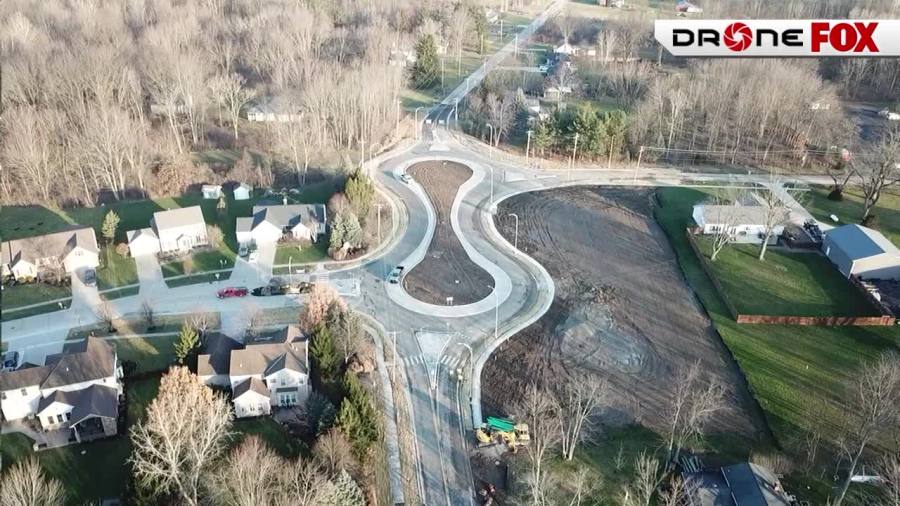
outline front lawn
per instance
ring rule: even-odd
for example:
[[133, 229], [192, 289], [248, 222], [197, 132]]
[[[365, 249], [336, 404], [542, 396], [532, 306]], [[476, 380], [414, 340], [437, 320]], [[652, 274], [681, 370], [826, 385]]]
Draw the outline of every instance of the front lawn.
[[[227, 249], [222, 249], [218, 250], [206, 250], [193, 253], [191, 257], [193, 262], [191, 273], [198, 273], [233, 268], [236, 254]], [[184, 261], [175, 261], [161, 264], [161, 269], [165, 278], [182, 275], [185, 275]]]
[[[663, 188], [658, 191], [660, 206], [656, 211], [656, 218], [666, 233], [688, 282], [698, 296], [722, 338], [744, 373], [774, 435], [787, 453], [802, 458], [798, 446], [814, 431], [822, 436], [822, 452], [829, 452], [837, 441], [847, 408], [845, 384], [855, 378], [862, 364], [872, 361], [882, 352], [899, 349], [900, 333], [895, 327], [840, 327], [737, 324], [731, 317], [690, 247], [684, 230], [691, 222], [692, 205], [706, 197], [700, 190], [681, 188]], [[829, 489], [812, 476], [792, 476], [791, 482], [812, 486], [813, 493], [807, 497], [797, 489], [790, 491], [815, 504], [825, 504], [825, 498], [813, 492]]]
[[120, 362], [131, 361], [137, 365], [135, 373], [139, 374], [149, 372], [164, 372], [175, 362], [174, 345], [178, 338], [177, 332], [162, 336], [148, 336], [113, 340]]
[[295, 265], [322, 261], [328, 258], [327, 252], [328, 246], [326, 241], [323, 239], [318, 242], [306, 245], [300, 250], [296, 244], [279, 244], [276, 249], [274, 265], [286, 265], [290, 264]]
[[309, 456], [309, 450], [301, 440], [293, 438], [280, 424], [270, 417], [266, 416], [252, 419], [236, 419], [234, 425], [235, 438], [232, 443], [235, 447], [248, 435], [257, 435], [266, 442], [269, 446], [283, 457], [294, 458], [300, 455]]
[[59, 286], [42, 283], [32, 283], [30, 284], [20, 284], [8, 286], [3, 286], [0, 296], [0, 301], [2, 301], [2, 307], [6, 309], [23, 306], [38, 304], [59, 299], [72, 298], [71, 286]]
[[[860, 223], [864, 209], [862, 191], [856, 187], [845, 188], [843, 201], [835, 201], [827, 199], [830, 189], [826, 187], [813, 187], [808, 195], [805, 207], [819, 221], [834, 225]], [[900, 193], [891, 190], [883, 192], [877, 206], [873, 209], [872, 214], [877, 215], [877, 223], [876, 228], [895, 244], [900, 244]], [[829, 217], [833, 214], [838, 217], [840, 223], [834, 223]]]
[[99, 290], [104, 290], [129, 285], [136, 284], [139, 282], [135, 260], [130, 257], [124, 257], [115, 252], [113, 248], [107, 247], [103, 247], [100, 253], [101, 265], [96, 269], [97, 279], [97, 286]]
[[[878, 313], [835, 268], [827, 258], [817, 253], [791, 252], [769, 247], [764, 261], [758, 261], [758, 245], [733, 244], [725, 247], [714, 262], [709, 262], [715, 275], [723, 286], [727, 296], [740, 314], [811, 316], [874, 316]], [[712, 249], [712, 240], [700, 236], [698, 242], [701, 252], [709, 259]]]

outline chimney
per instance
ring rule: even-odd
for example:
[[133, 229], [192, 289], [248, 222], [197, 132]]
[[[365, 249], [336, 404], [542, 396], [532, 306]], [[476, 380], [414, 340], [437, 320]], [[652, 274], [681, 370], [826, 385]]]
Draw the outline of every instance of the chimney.
[[286, 196], [283, 196], [283, 205], [287, 206], [288, 205], [288, 201]]

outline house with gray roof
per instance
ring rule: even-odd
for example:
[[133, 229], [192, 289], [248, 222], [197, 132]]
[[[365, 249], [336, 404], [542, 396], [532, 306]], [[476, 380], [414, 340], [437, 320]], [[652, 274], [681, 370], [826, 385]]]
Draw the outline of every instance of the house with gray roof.
[[115, 435], [119, 404], [123, 389], [121, 381], [122, 373], [114, 346], [102, 338], [89, 337], [82, 341], [69, 345], [67, 351], [47, 356], [44, 365], [25, 367], [12, 371], [0, 373], [0, 409], [5, 420], [37, 419], [44, 430], [71, 430], [77, 441]]
[[239, 243], [244, 244], [275, 242], [285, 237], [300, 240], [315, 242], [326, 232], [326, 207], [322, 204], [296, 204], [290, 205], [264, 205], [254, 206], [252, 216], [238, 218], [236, 222], [236, 236]]
[[847, 277], [854, 275], [862, 279], [888, 279], [895, 280], [900, 279], [900, 250], [888, 239], [878, 231], [855, 224], [849, 224], [826, 231], [822, 246], [822, 250], [840, 272]]
[[202, 354], [198, 356], [197, 374], [207, 384], [213, 386], [226, 386], [231, 389], [236, 418], [269, 415], [274, 406], [293, 406], [304, 403], [309, 394], [309, 375], [308, 342], [297, 326], [289, 326], [275, 332], [249, 338], [242, 344], [220, 333], [208, 341]]
[[688, 494], [686, 504], [690, 506], [790, 506], [793, 498], [786, 493], [777, 477], [771, 470], [753, 463], [744, 462], [720, 468], [687, 473], [683, 474]]
[[[724, 205], [702, 204], [694, 206], [692, 216], [694, 221], [701, 230], [701, 234], [718, 234], [724, 232], [728, 233], [732, 242], [760, 244], [765, 236], [768, 209], [761, 205], [746, 205], [738, 203]], [[789, 210], [779, 210], [780, 215], [774, 220], [775, 225], [769, 238], [770, 245], [777, 242], [778, 237], [782, 235], [785, 225], [793, 221], [793, 217]]]
[[59, 232], [3, 242], [0, 246], [2, 277], [11, 276], [18, 280], [43, 277], [64, 272], [69, 274], [80, 273], [89, 269], [95, 269], [99, 264], [99, 251], [93, 227], [78, 226]]
[[209, 244], [205, 220], [200, 206], [187, 207], [155, 212], [150, 224], [150, 228], [128, 231], [129, 248], [132, 256], [137, 256], [158, 253], [174, 253], [187, 252], [194, 248]]

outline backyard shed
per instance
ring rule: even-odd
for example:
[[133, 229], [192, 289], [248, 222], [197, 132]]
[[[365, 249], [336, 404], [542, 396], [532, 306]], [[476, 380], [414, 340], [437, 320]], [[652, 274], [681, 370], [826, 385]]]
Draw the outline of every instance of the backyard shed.
[[222, 187], [219, 185], [203, 185], [201, 189], [202, 193], [204, 199], [216, 199], [220, 198], [221, 194]]
[[252, 192], [252, 187], [245, 183], [241, 183], [241, 184], [235, 187], [233, 191], [234, 200], [238, 201], [249, 200]]
[[900, 279], [900, 251], [894, 244], [878, 231], [855, 224], [851, 224], [831, 229], [825, 233], [822, 250], [840, 272], [847, 277], [855, 275], [863, 279]]

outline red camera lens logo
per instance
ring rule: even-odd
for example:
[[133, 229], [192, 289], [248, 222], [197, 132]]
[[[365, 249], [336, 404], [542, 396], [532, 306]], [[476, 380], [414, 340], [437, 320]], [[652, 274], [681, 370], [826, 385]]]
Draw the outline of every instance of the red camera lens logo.
[[723, 41], [726, 47], [732, 51], [738, 52], [746, 50], [751, 44], [753, 37], [752, 31], [747, 24], [739, 22], [735, 22], [726, 27], [723, 36]]

